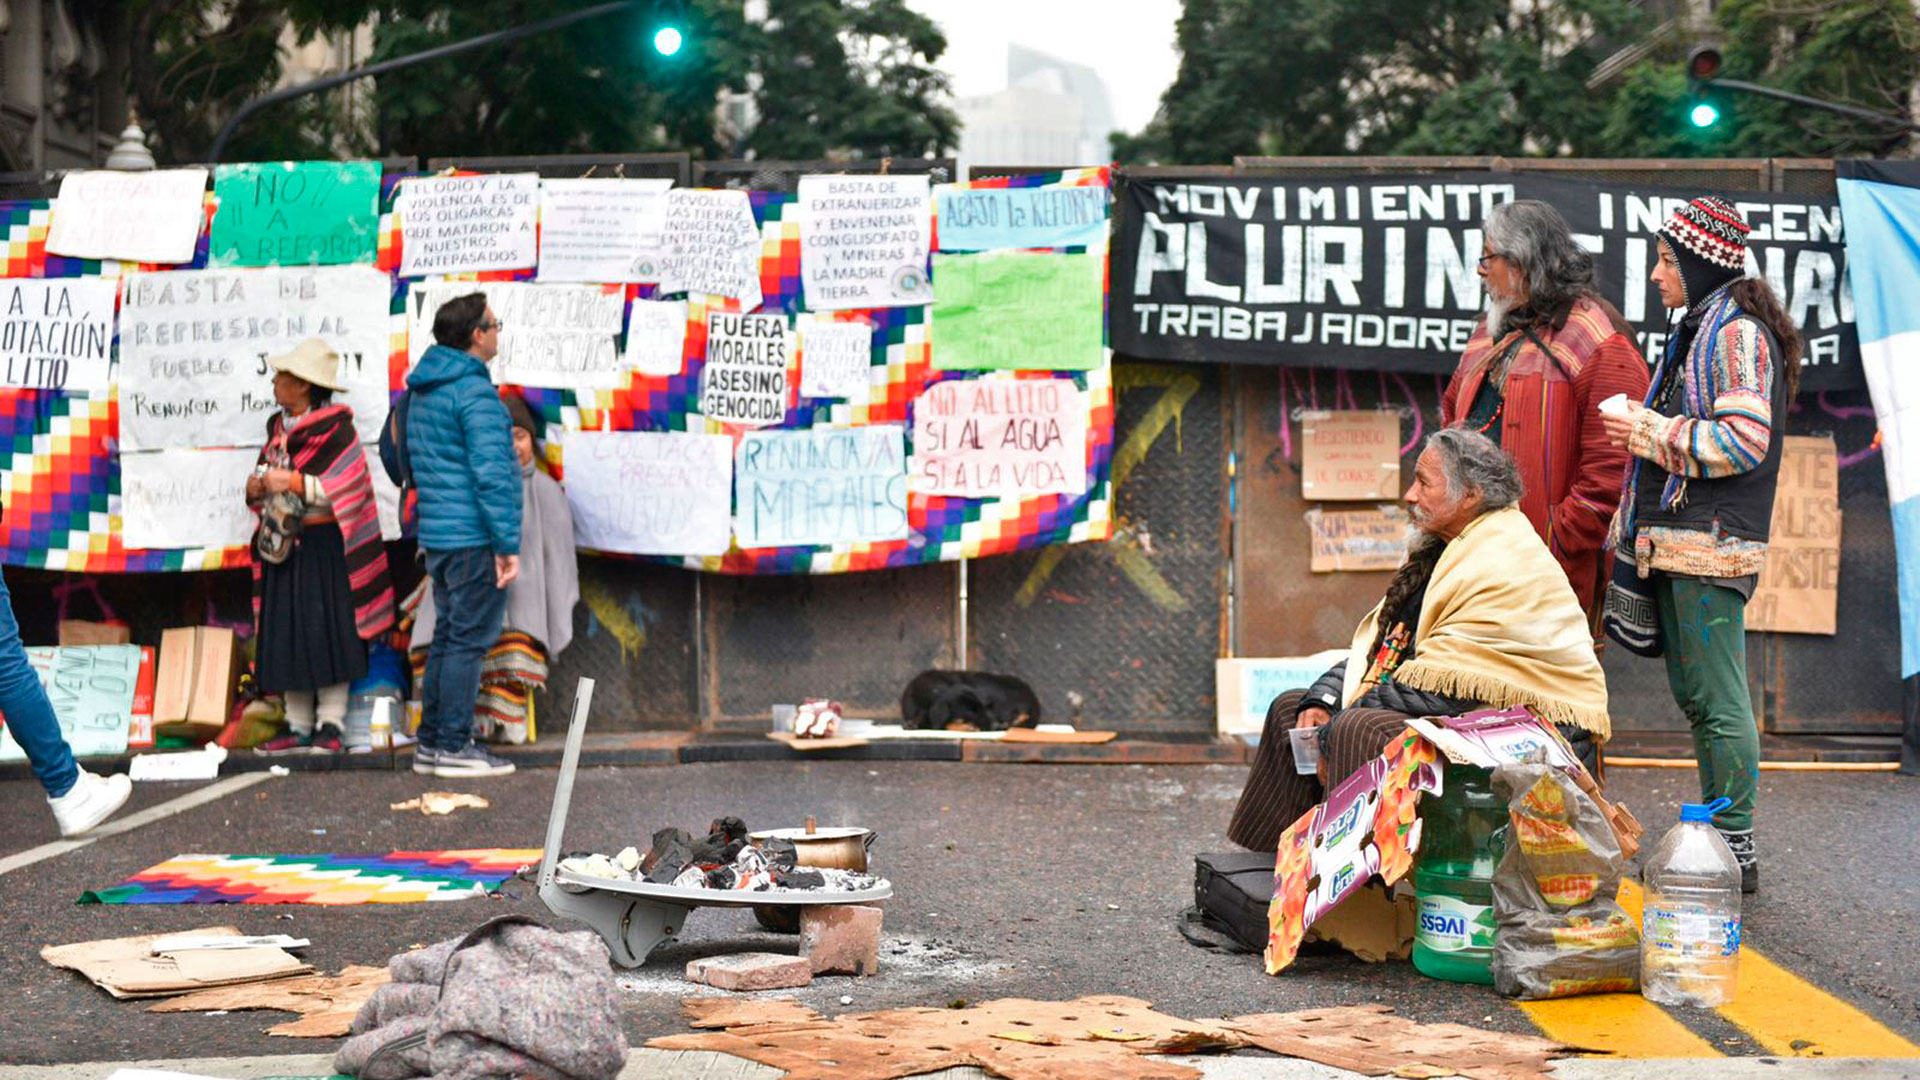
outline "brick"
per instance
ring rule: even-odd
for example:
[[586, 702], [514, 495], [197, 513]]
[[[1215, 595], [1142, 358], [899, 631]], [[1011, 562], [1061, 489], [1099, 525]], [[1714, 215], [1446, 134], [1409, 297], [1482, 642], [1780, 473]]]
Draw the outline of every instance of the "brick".
[[740, 953], [706, 958], [692, 961], [688, 964], [685, 975], [688, 981], [729, 991], [753, 991], [802, 987], [811, 984], [813, 971], [806, 958], [772, 953]]
[[842, 974], [869, 977], [878, 973], [879, 964], [878, 955], [882, 924], [882, 908], [870, 905], [808, 905], [801, 910], [801, 953], [809, 961], [813, 974]]

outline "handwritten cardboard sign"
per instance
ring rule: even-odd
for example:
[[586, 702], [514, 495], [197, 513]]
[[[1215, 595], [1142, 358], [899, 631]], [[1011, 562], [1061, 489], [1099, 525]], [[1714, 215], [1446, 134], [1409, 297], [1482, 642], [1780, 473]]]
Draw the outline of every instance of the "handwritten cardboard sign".
[[537, 219], [539, 208], [539, 176], [533, 172], [468, 176], [425, 177], [400, 181], [396, 207], [401, 227], [403, 249], [400, 276], [410, 277], [525, 268], [537, 264]]
[[701, 412], [712, 419], [750, 426], [761, 426], [780, 422], [785, 416], [788, 398], [788, 327], [785, 315], [720, 313], [709, 314], [706, 362], [702, 379]]
[[763, 299], [759, 278], [760, 235], [747, 192], [734, 190], [674, 189], [667, 194], [660, 274], [660, 292], [718, 295], [738, 300], [746, 311], [758, 307]]
[[1108, 192], [1104, 186], [1046, 186], [1034, 188], [979, 188], [944, 184], [936, 189], [939, 248], [942, 252], [1106, 246], [1108, 231]]
[[565, 488], [573, 510], [577, 545], [594, 551], [660, 555], [719, 556], [729, 548], [733, 445], [729, 436], [672, 432], [593, 432], [568, 432], [561, 438]]
[[96, 391], [107, 389], [111, 379], [111, 349], [117, 282], [104, 278], [59, 278], [51, 279], [0, 279], [0, 387]]
[[1373, 501], [1400, 496], [1400, 415], [1395, 412], [1380, 410], [1321, 411], [1308, 412], [1302, 416], [1302, 495], [1304, 499]]
[[1837, 632], [1837, 604], [1842, 518], [1838, 503], [1838, 470], [1836, 445], [1831, 437], [1786, 436], [1779, 470], [1768, 549], [1759, 581], [1746, 607], [1745, 625], [1747, 630], [1832, 635]]
[[246, 482], [256, 462], [258, 453], [251, 448], [218, 450], [164, 450], [120, 455], [121, 490], [120, 507], [125, 546], [140, 549], [223, 548], [248, 544], [256, 519], [244, 500]]
[[926, 272], [933, 228], [927, 175], [912, 175], [830, 175], [802, 177], [797, 187], [800, 205], [801, 271], [806, 305], [811, 311], [920, 305], [933, 299]]
[[385, 273], [371, 266], [169, 271], [133, 274], [127, 278], [120, 319], [119, 426], [122, 451], [196, 447], [258, 446], [264, 442], [267, 415], [276, 409], [267, 360], [312, 337], [323, 340], [342, 356], [340, 375], [348, 389], [333, 399], [352, 408], [361, 440], [376, 440], [389, 405], [388, 361], [391, 281]]
[[668, 376], [680, 374], [685, 366], [684, 350], [688, 315], [687, 301], [636, 300], [630, 304], [625, 343], [625, 363], [631, 369], [648, 376]]
[[[31, 647], [26, 650], [29, 662], [46, 691], [60, 729], [60, 733], [76, 757], [123, 754], [128, 748], [142, 649], [135, 644], [83, 646]], [[25, 760], [25, 754], [8, 727], [0, 727], [0, 762]]]
[[1405, 510], [1389, 503], [1378, 507], [1334, 510], [1313, 509], [1306, 512], [1311, 541], [1310, 572], [1329, 572], [1394, 570], [1405, 560], [1408, 543], [1407, 530], [1410, 522]]
[[874, 425], [853, 428], [748, 432], [741, 438], [735, 457], [736, 501], [734, 529], [740, 548], [901, 540], [908, 535], [906, 467], [902, 426]]
[[666, 207], [666, 193], [673, 183], [667, 179], [584, 178], [542, 180], [541, 187], [539, 281], [601, 283], [658, 281], [660, 252]]
[[1069, 379], [1014, 379], [1002, 377], [940, 382], [930, 387], [915, 401], [911, 488], [921, 494], [972, 497], [1018, 497], [1047, 494], [1081, 494], [1087, 486], [1087, 410], [1084, 393]]
[[496, 384], [575, 389], [612, 388], [624, 380], [624, 364], [616, 346], [625, 312], [623, 293], [589, 285], [513, 282], [487, 285], [488, 303], [502, 324], [498, 353], [490, 366]]
[[380, 163], [371, 161], [222, 164], [215, 168], [214, 186], [218, 207], [211, 225], [210, 258], [215, 266], [325, 265], [374, 262], [379, 222]]
[[802, 396], [865, 401], [871, 384], [873, 328], [865, 322], [840, 322], [802, 315], [798, 331]]
[[935, 368], [949, 370], [1035, 369], [1044, 370], [1091, 370], [1104, 362], [1104, 255], [994, 252], [970, 255], [936, 255], [933, 260], [935, 301], [930, 332]]
[[186, 168], [135, 172], [95, 170], [70, 173], [64, 178], [52, 212], [46, 247], [48, 253], [73, 257], [164, 264], [191, 262], [205, 213], [206, 169]]

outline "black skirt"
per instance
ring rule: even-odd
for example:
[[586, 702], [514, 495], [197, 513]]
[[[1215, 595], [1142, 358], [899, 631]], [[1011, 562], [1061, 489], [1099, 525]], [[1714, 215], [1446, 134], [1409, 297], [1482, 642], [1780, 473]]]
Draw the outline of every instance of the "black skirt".
[[365, 677], [368, 670], [367, 648], [357, 632], [343, 538], [337, 524], [310, 524], [303, 529], [288, 560], [278, 564], [262, 563], [259, 584], [261, 603], [255, 670], [257, 683], [263, 691], [316, 690]]

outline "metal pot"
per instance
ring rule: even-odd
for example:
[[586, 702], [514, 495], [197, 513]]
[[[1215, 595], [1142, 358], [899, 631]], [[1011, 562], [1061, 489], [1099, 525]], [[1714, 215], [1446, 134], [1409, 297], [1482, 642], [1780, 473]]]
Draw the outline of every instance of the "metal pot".
[[868, 850], [877, 838], [877, 833], [867, 829], [854, 827], [835, 828], [789, 828], [751, 832], [749, 837], [756, 847], [771, 839], [787, 840], [795, 845], [798, 865], [819, 868], [830, 868], [865, 873], [868, 865]]

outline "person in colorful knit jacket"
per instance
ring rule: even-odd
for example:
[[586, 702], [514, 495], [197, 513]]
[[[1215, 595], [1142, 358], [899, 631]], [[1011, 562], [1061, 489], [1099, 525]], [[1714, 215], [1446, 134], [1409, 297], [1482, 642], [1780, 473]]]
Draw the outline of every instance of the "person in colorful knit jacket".
[[1475, 330], [1441, 399], [1443, 424], [1462, 424], [1491, 438], [1518, 462], [1524, 490], [1519, 506], [1563, 570], [1592, 626], [1595, 620], [1609, 564], [1604, 544], [1629, 455], [1609, 442], [1597, 404], [1617, 393], [1641, 401], [1648, 385], [1648, 367], [1634, 344], [1632, 328], [1616, 309], [1594, 293], [1594, 258], [1576, 242], [1560, 212], [1544, 202], [1525, 200], [1500, 205], [1487, 216], [1479, 273], [1487, 292], [1487, 317]]
[[[1802, 342], [1797, 329], [1764, 279], [1746, 276], [1748, 224], [1733, 204], [1703, 196], [1678, 209], [1658, 230], [1659, 260], [1651, 276], [1666, 306], [1681, 312], [1643, 403], [1605, 417], [1609, 438], [1632, 455], [1610, 539], [1621, 565], [1608, 604], [1609, 629], [1625, 618], [1629, 637], [1647, 643], [1644, 653], [1663, 649], [1671, 688], [1692, 729], [1704, 802], [1725, 796], [1732, 804], [1713, 819], [1741, 864], [1744, 891], [1755, 891], [1758, 878], [1753, 820], [1760, 744], [1747, 686], [1744, 605], [1752, 594], [1767, 548], [1787, 410], [1797, 387]], [[1653, 603], [1616, 605], [1613, 597], [1637, 586]], [[1633, 626], [1634, 612], [1651, 613], [1658, 625]]]

